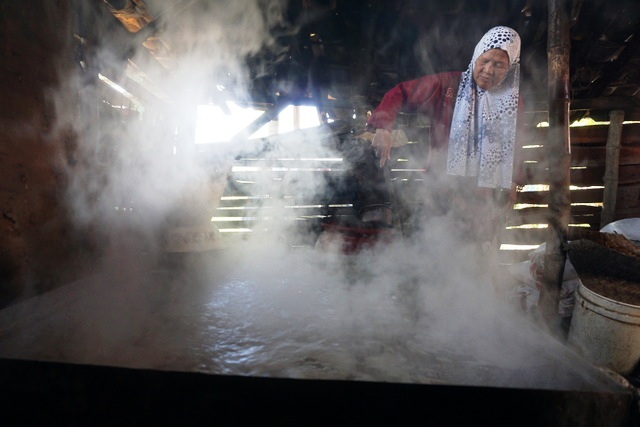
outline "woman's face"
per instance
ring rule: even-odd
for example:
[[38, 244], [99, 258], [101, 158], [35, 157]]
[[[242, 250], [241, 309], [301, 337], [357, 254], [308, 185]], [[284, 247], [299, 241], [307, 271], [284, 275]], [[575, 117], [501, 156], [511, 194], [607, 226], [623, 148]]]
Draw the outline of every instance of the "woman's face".
[[506, 52], [500, 49], [490, 49], [478, 57], [474, 64], [473, 77], [478, 87], [485, 90], [491, 90], [501, 83], [509, 69], [509, 58]]

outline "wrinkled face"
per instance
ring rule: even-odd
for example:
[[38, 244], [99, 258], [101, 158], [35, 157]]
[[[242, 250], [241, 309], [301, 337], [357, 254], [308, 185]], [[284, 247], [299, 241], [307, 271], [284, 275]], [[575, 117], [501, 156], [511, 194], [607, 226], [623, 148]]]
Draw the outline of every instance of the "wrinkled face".
[[494, 88], [502, 82], [509, 69], [509, 59], [508, 55], [504, 50], [498, 49], [490, 49], [479, 56], [474, 63], [473, 77], [478, 87], [485, 90], [489, 90]]

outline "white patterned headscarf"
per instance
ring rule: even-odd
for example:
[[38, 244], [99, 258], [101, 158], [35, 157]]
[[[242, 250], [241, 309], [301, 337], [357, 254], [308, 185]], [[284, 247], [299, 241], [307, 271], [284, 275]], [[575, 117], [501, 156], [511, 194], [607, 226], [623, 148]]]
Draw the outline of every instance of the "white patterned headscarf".
[[[475, 48], [471, 62], [468, 68], [462, 75], [453, 115], [448, 150], [447, 173], [452, 175], [477, 176], [478, 187], [501, 188], [510, 188], [512, 179], [516, 130], [516, 120], [519, 95], [520, 53], [520, 37], [516, 31], [508, 27], [500, 26], [491, 29], [485, 34]], [[505, 50], [509, 57], [509, 70], [501, 83], [489, 91], [478, 88], [473, 78], [473, 68], [477, 58], [485, 52], [495, 48]]]

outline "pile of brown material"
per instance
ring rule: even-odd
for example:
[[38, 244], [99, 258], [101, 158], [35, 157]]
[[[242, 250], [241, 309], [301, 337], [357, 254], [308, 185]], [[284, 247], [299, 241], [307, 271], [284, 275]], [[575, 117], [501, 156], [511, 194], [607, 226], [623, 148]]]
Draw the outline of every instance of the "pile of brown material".
[[640, 248], [622, 235], [610, 233], [593, 233], [581, 239], [568, 242], [568, 255], [582, 282], [586, 287], [602, 296], [624, 303], [640, 306]]
[[615, 251], [634, 258], [640, 262], [640, 246], [639, 246], [621, 234], [613, 233], [606, 233], [579, 229], [570, 231], [569, 240], [580, 240], [584, 239], [592, 241]]

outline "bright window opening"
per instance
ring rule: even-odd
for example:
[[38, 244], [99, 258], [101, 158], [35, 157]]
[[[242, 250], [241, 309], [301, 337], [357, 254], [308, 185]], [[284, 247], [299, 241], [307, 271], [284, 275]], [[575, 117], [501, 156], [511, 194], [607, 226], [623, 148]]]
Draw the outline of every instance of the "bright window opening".
[[[201, 144], [216, 143], [228, 141], [244, 129], [263, 114], [265, 111], [251, 107], [243, 107], [233, 102], [226, 102], [227, 112], [217, 105], [199, 105], [197, 111], [195, 135], [195, 144]], [[280, 112], [277, 119], [267, 123], [250, 136], [250, 140], [290, 132], [296, 130], [320, 126], [317, 108], [313, 106], [298, 106], [290, 105]]]

